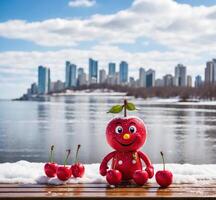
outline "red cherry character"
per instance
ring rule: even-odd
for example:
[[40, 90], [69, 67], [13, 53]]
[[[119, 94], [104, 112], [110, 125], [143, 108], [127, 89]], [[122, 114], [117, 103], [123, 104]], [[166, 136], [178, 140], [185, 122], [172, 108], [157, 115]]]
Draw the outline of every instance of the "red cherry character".
[[53, 160], [53, 157], [54, 145], [52, 145], [50, 151], [50, 155], [49, 162], [44, 165], [44, 171], [47, 177], [52, 178], [50, 177], [55, 177], [56, 175], [56, 171], [58, 166], [57, 165]]
[[[147, 182], [148, 178], [152, 178], [154, 174], [154, 169], [147, 155], [140, 151], [139, 150], [144, 144], [146, 140], [146, 129], [144, 123], [140, 118], [136, 117], [127, 117], [126, 110], [136, 110], [135, 106], [131, 103], [129, 103], [125, 100], [123, 106], [118, 105], [111, 108], [109, 112], [116, 113], [120, 112], [124, 107], [124, 113], [125, 113], [123, 118], [115, 118], [110, 121], [107, 126], [106, 131], [106, 138], [109, 145], [115, 150], [107, 155], [103, 160], [100, 166], [100, 174], [103, 176], [107, 175], [108, 166], [108, 162], [112, 159], [112, 163], [111, 168], [114, 170], [118, 170], [121, 174], [122, 181], [127, 181], [133, 179], [135, 183], [139, 185], [143, 185]], [[142, 172], [142, 164], [141, 160], [143, 160], [146, 166], [145, 172]], [[109, 178], [106, 179], [109, 180]]]

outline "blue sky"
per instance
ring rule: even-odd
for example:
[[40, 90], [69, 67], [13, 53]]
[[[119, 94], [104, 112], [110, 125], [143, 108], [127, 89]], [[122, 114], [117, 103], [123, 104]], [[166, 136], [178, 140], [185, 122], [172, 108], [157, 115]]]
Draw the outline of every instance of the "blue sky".
[[12, 98], [22, 95], [32, 82], [37, 81], [37, 66], [41, 64], [51, 68], [51, 76], [53, 81], [59, 79], [64, 80], [64, 64], [65, 60], [69, 60], [79, 66], [83, 67], [87, 70], [88, 57], [92, 57], [99, 60], [99, 67], [107, 69], [107, 62], [112, 61], [119, 63], [122, 59], [129, 62], [130, 75], [137, 77], [139, 67], [152, 68], [156, 70], [156, 77], [159, 78], [168, 73], [173, 73], [175, 65], [182, 63], [188, 67], [188, 74], [194, 76], [198, 74], [203, 75], [206, 61], [213, 58], [216, 46], [214, 39], [216, 35], [216, 0], [180, 0], [176, 1], [172, 0], [95, 0], [0, 0], [0, 98]]

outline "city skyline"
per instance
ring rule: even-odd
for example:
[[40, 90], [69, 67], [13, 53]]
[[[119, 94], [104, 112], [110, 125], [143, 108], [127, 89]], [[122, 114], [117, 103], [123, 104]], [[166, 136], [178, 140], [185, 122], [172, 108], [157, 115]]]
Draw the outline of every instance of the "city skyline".
[[99, 68], [98, 64], [98, 60], [94, 60], [93, 58], [88, 58], [89, 68], [89, 75], [85, 72], [84, 68], [78, 66], [74, 64], [69, 61], [65, 61], [65, 79], [63, 80], [51, 81], [51, 74], [49, 68], [42, 65], [38, 66], [38, 83], [32, 83], [31, 86], [23, 96], [25, 98], [31, 97], [32, 95], [53, 93], [58, 92], [62, 92], [66, 89], [71, 89], [76, 88], [80, 86], [86, 86], [94, 84], [120, 85], [138, 88], [168, 87], [200, 87], [204, 85], [216, 85], [216, 59], [213, 58], [211, 61], [207, 61], [204, 70], [204, 79], [198, 74], [194, 79], [194, 84], [193, 84], [191, 75], [187, 73], [187, 67], [182, 64], [177, 64], [174, 68], [174, 74], [166, 74], [161, 77], [156, 79], [156, 71], [150, 68], [146, 69], [140, 67], [138, 71], [139, 75], [137, 79], [131, 76], [130, 76], [128, 63], [125, 61], [120, 61], [118, 70], [116, 69], [117, 63], [109, 62], [107, 65], [107, 70]]
[[90, 57], [100, 61], [99, 64], [101, 69], [105, 69], [108, 62], [118, 63], [125, 59], [130, 67], [130, 76], [138, 78], [138, 71], [140, 67], [151, 68], [156, 71], [156, 79], [160, 78], [165, 74], [173, 72], [173, 67], [178, 63], [183, 63], [187, 68], [188, 74], [192, 75], [194, 83], [194, 77], [200, 74], [204, 80], [203, 68], [205, 68], [206, 61], [215, 57], [215, 53], [216, 19], [215, 15], [216, 11], [216, 0], [187, 0], [157, 0], [153, 1], [147, 0], [121, 0], [117, 1], [87, 0], [37, 1], [29, 0], [22, 3], [16, 0], [7, 1], [1, 0], [0, 6], [0, 98], [13, 98], [22, 94], [31, 83], [37, 81], [35, 75], [37, 72], [36, 66], [43, 65], [49, 67], [52, 72], [52, 80], [64, 80], [64, 71], [62, 68], [64, 61], [69, 60], [87, 71], [88, 67], [86, 60]]

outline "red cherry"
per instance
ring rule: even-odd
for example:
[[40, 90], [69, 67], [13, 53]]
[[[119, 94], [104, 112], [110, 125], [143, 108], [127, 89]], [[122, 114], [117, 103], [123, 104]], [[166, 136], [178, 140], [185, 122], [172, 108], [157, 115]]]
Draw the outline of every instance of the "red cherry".
[[71, 168], [72, 173], [74, 177], [81, 177], [79, 178], [83, 177], [85, 170], [85, 169], [84, 165], [78, 162], [78, 163], [72, 165]]
[[84, 175], [85, 169], [84, 165], [79, 162], [78, 161], [78, 153], [81, 146], [80, 143], [77, 147], [76, 155], [75, 160], [75, 164], [72, 165], [71, 168], [72, 173], [74, 177], [82, 177]]
[[49, 162], [44, 165], [44, 171], [46, 175], [46, 176], [52, 178], [50, 177], [55, 177], [56, 175], [56, 171], [58, 166], [57, 165], [54, 161], [53, 163], [53, 157], [54, 145], [52, 145], [50, 149], [50, 155]]
[[122, 175], [120, 171], [119, 170], [111, 169], [112, 170], [108, 170], [107, 173], [106, 178], [107, 182], [111, 185], [119, 185], [121, 183], [122, 179]]
[[71, 176], [72, 175], [72, 171], [71, 171], [70, 167], [66, 167], [67, 161], [70, 154], [70, 149], [68, 149], [67, 152], [68, 152], [64, 162], [64, 166], [60, 166], [57, 168], [57, 172], [56, 172], [58, 179], [64, 181], [68, 180]]
[[59, 180], [64, 181], [68, 180], [71, 176], [72, 174], [70, 167], [63, 166], [59, 166], [57, 169], [57, 173], [56, 173]]
[[149, 177], [148, 178], [148, 173], [145, 171], [140, 170], [136, 170], [133, 175], [133, 179], [137, 185], [143, 186], [147, 181]]
[[46, 176], [52, 178], [50, 177], [55, 177], [56, 176], [56, 172], [57, 168], [58, 167], [56, 163], [52, 163], [48, 162], [50, 163], [46, 163], [44, 167], [44, 171], [46, 175]]
[[172, 184], [173, 179], [173, 175], [171, 171], [167, 170], [165, 170], [165, 163], [163, 153], [162, 151], [161, 154], [163, 161], [163, 170], [158, 171], [155, 176], [157, 182], [160, 186], [164, 188], [167, 187]]

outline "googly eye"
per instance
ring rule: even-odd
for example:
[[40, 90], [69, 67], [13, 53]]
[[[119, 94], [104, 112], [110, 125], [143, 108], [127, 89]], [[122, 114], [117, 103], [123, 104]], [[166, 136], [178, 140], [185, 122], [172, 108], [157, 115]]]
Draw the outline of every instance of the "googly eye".
[[130, 134], [131, 133], [135, 133], [137, 130], [135, 126], [133, 125], [129, 127]]
[[115, 129], [115, 133], [119, 134], [123, 132], [123, 130], [122, 126], [117, 126]]

